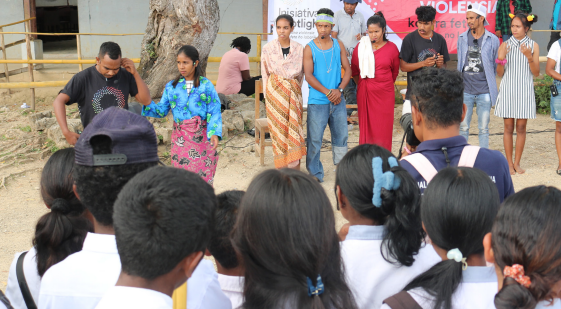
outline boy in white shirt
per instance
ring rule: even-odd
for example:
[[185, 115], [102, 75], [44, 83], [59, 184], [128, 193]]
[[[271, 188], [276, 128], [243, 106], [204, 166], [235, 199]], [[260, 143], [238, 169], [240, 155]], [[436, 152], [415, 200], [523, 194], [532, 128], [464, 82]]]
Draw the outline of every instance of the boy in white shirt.
[[[113, 228], [113, 204], [124, 185], [138, 173], [158, 164], [159, 158], [157, 152], [157, 138], [152, 124], [143, 117], [116, 107], [111, 107], [98, 114], [86, 128], [76, 143], [75, 150], [74, 191], [89, 213], [94, 225], [94, 233], [88, 233], [81, 251], [71, 255], [48, 270], [42, 278], [38, 305], [39, 309], [76, 309], [93, 309], [108, 290], [116, 284], [121, 270], [121, 266]], [[207, 292], [217, 290], [218, 282], [216, 277], [211, 277], [206, 270], [199, 266], [188, 284], [204, 290], [197, 293], [188, 293], [188, 303], [193, 305], [189, 309], [210, 308], [229, 308], [228, 299], [223, 295], [228, 306], [212, 306], [218, 301], [225, 301], [219, 296]]]
[[201, 260], [210, 239], [210, 225], [213, 211], [216, 206], [216, 198], [212, 187], [195, 173], [170, 167], [154, 167], [139, 174], [129, 181], [122, 190], [115, 204], [114, 221], [116, 240], [122, 267], [117, 284], [109, 290], [97, 305], [96, 309], [125, 308], [169, 309], [173, 308], [172, 295], [174, 290], [183, 284], [190, 277]]
[[238, 259], [229, 237], [236, 221], [239, 206], [244, 193], [243, 191], [232, 190], [221, 193], [217, 196], [218, 202], [218, 206], [214, 212], [213, 225], [211, 229], [211, 240], [206, 254], [214, 256], [216, 262], [218, 273], [218, 280], [223, 291], [230, 300], [234, 309], [240, 308], [243, 302], [244, 269]]

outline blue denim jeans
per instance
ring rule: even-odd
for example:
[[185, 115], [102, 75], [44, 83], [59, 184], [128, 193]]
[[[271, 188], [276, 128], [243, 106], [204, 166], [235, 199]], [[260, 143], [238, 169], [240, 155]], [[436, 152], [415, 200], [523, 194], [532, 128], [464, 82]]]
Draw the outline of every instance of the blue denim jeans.
[[485, 148], [489, 148], [489, 132], [488, 128], [490, 120], [490, 113], [492, 102], [491, 104], [490, 94], [472, 95], [464, 92], [464, 103], [467, 108], [465, 119], [460, 126], [460, 135], [464, 136], [468, 141], [470, 124], [473, 112], [474, 103], [476, 106], [476, 112], [478, 117], [479, 139], [479, 146]]
[[348, 136], [348, 131], [345, 101], [342, 95], [341, 102], [337, 105], [331, 104], [314, 104], [309, 101], [307, 112], [307, 145], [306, 168], [311, 175], [317, 177], [320, 182], [323, 182], [324, 172], [320, 158], [323, 136], [327, 125], [330, 125], [333, 161], [336, 166], [348, 150], [347, 144]]
[[[561, 95], [553, 96], [551, 95], [550, 103], [551, 113], [551, 118], [557, 122], [561, 122]], [[554, 84], [557, 88], [559, 92], [561, 89], [561, 81], [555, 80], [554, 79]]]
[[[343, 93], [346, 104], [357, 104], [356, 91], [357, 93], [357, 86], [352, 78], [351, 79], [347, 86], [344, 88]], [[347, 116], [351, 116], [352, 112], [356, 110], [357, 109], [352, 108], [348, 108], [347, 111]]]
[[503, 34], [502, 36], [503, 42], [505, 42], [510, 39], [510, 38], [512, 35]]

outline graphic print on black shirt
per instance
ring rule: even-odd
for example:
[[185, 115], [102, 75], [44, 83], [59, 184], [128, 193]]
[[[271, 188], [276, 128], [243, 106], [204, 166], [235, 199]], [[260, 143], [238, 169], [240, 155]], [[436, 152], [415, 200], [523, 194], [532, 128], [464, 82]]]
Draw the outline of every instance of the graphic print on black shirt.
[[123, 68], [120, 68], [119, 72], [113, 77], [108, 79], [101, 74], [96, 68], [95, 65], [76, 74], [67, 84], [61, 92], [69, 96], [69, 101], [67, 105], [78, 103], [79, 110], [82, 123], [85, 128], [98, 113], [112, 106], [128, 109], [128, 100], [129, 96], [136, 96], [138, 93], [135, 77]]
[[[431, 48], [427, 48], [429, 49], [424, 49], [418, 56], [418, 61], [416, 62], [422, 62], [429, 58], [434, 58], [438, 53], [435, 49]], [[436, 61], [434, 66], [435, 68], [436, 66]], [[427, 68], [428, 67], [423, 67], [423, 69]]]
[[466, 65], [464, 68], [464, 72], [479, 73], [484, 72], [484, 68], [483, 67], [481, 57], [481, 49], [479, 45], [470, 45], [472, 46], [468, 46], [468, 49]]

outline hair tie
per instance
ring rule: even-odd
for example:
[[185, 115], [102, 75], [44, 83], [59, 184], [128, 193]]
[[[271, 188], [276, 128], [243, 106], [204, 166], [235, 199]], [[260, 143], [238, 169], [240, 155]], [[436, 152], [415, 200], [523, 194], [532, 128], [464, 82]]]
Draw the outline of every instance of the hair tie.
[[532, 15], [527, 16], [527, 20], [531, 22], [532, 21], [533, 21], [535, 17], [532, 13]]
[[512, 20], [515, 16], [515, 14], [509, 13], [509, 16]]
[[65, 215], [69, 213], [70, 211], [70, 206], [68, 201], [62, 198], [58, 198], [54, 199], [51, 205], [51, 211], [56, 211], [61, 213]]
[[322, 295], [324, 291], [324, 285], [322, 281], [321, 276], [318, 274], [316, 287], [315, 285], [314, 287], [312, 280], [308, 277], [307, 278], [308, 290], [308, 294], [310, 297]]
[[527, 276], [525, 275], [524, 268], [522, 265], [518, 264], [513, 264], [512, 267], [506, 265], [503, 272], [505, 277], [509, 277], [512, 278], [521, 285], [527, 288], [529, 288], [531, 284], [531, 279]]
[[447, 257], [449, 260], [453, 260], [460, 263], [461, 261], [462, 265], [462, 270], [466, 270], [468, 266], [466, 259], [458, 248], [448, 250]]
[[[401, 183], [400, 178], [396, 177], [392, 171], [383, 172], [382, 164], [383, 162], [381, 157], [374, 157], [372, 160], [372, 165], [374, 180], [373, 193], [372, 204], [377, 207], [382, 207], [381, 189], [383, 188], [387, 190], [395, 190], [399, 188]], [[388, 161], [390, 168], [398, 166], [397, 160], [393, 157], [389, 157]]]

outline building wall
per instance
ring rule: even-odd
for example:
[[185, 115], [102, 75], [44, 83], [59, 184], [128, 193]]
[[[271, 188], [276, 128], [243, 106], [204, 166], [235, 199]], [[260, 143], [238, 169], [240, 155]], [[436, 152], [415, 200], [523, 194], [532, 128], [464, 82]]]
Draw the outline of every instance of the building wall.
[[[146, 28], [149, 11], [149, 0], [78, 0], [78, 5], [79, 27], [80, 33], [144, 33]], [[119, 44], [122, 50], [123, 56], [129, 58], [139, 58], [143, 36], [139, 35], [137, 36], [81, 36], [82, 52], [83, 58], [92, 58], [96, 56], [99, 51], [99, 46], [104, 42], [109, 41], [113, 41]]]
[[[81, 33], [141, 33], [145, 32], [149, 10], [149, 0], [78, 0], [79, 27]], [[262, 0], [218, 0], [221, 19], [220, 32], [248, 32], [253, 33], [262, 32]], [[82, 53], [85, 58], [95, 57], [102, 42], [112, 40], [120, 44], [125, 57], [136, 58], [140, 56], [142, 36], [123, 37], [93, 36], [82, 36]], [[223, 35], [219, 34], [211, 52], [211, 56], [219, 57], [229, 50], [231, 41], [239, 35]], [[258, 38], [254, 35], [249, 37], [252, 42], [252, 50], [249, 56], [256, 56], [255, 47]]]
[[[24, 14], [23, 1], [19, 0], [0, 0], [0, 8], [0, 25], [7, 24], [23, 20], [24, 18]], [[22, 55], [20, 46], [14, 46], [16, 47], [7, 48], [7, 55], [8, 59], [21, 59]], [[10, 26], [2, 29], [5, 32], [24, 32], [25, 28], [24, 24], [17, 24], [19, 25]], [[25, 35], [5, 35], [5, 43], [8, 44], [25, 38]], [[21, 65], [10, 65], [9, 69], [11, 70], [22, 67]], [[0, 65], [0, 72], [4, 72], [4, 65]], [[0, 52], [0, 58], [1, 56], [1, 50]]]
[[[219, 32], [259, 33], [263, 32], [263, 0], [218, 0], [220, 11], [220, 19], [221, 23]], [[241, 35], [232, 35], [218, 34], [217, 38], [211, 51], [211, 56], [216, 57], [220, 57], [226, 52], [231, 49], [230, 45], [233, 39]], [[257, 56], [256, 51], [257, 36], [253, 35], [246, 35], [252, 41], [252, 49], [249, 55], [251, 57]]]
[[[548, 29], [550, 22], [552, 17], [553, 5], [554, 0], [531, 0], [533, 12], [535, 14], [538, 16], [538, 22], [534, 24], [532, 28], [538, 30], [544, 30]], [[540, 56], [547, 56], [547, 45], [549, 41], [551, 32], [531, 32], [532, 39], [538, 43], [540, 51]]]

